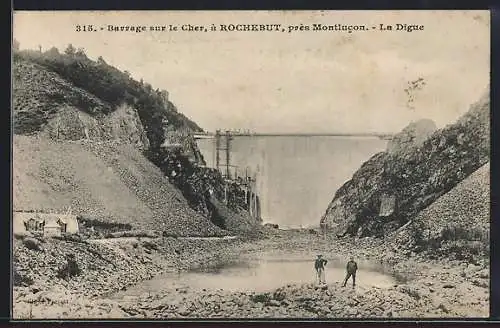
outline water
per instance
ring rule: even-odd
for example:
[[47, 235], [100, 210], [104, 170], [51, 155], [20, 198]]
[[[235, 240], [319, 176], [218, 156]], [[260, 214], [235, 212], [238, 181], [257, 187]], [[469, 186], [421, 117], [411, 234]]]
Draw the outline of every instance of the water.
[[[235, 136], [231, 146], [231, 164], [239, 166], [238, 173], [244, 175], [246, 166], [252, 172], [256, 172], [258, 181], [258, 191], [261, 197], [261, 210], [264, 221], [276, 223], [282, 227], [317, 226], [328, 205], [333, 198], [335, 191], [351, 178], [354, 172], [367, 160], [376, 153], [386, 150], [387, 141], [374, 137], [300, 136]], [[215, 139], [200, 139], [197, 143], [209, 167], [215, 167]], [[222, 151], [220, 157], [221, 164], [226, 162]], [[226, 141], [222, 138], [222, 145]]]
[[[250, 291], [265, 292], [291, 284], [314, 283], [316, 278], [313, 260], [296, 258], [284, 259], [262, 258], [234, 263], [221, 267], [203, 270], [198, 270], [177, 274], [172, 273], [159, 276], [147, 281], [142, 282], [124, 291], [118, 293], [113, 297], [117, 298], [136, 297], [146, 293], [156, 293], [168, 288], [183, 288], [187, 287], [197, 290], [220, 290], [232, 292], [246, 292]], [[358, 261], [357, 285], [361, 287], [371, 287], [388, 288], [399, 282], [375, 263]], [[345, 276], [345, 262], [339, 259], [330, 259], [325, 270], [327, 283], [341, 283]], [[350, 279], [348, 285], [353, 284]]]

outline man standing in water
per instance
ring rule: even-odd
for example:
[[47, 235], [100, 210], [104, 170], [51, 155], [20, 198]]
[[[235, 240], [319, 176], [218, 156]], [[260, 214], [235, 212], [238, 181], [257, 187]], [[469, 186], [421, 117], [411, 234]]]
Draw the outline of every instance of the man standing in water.
[[327, 260], [323, 259], [322, 256], [323, 255], [317, 255], [317, 259], [315, 261], [315, 267], [319, 284], [324, 283], [322, 284], [326, 284], [325, 276], [324, 267], [327, 263]]
[[345, 287], [348, 279], [351, 277], [352, 277], [353, 287], [354, 289], [355, 285], [356, 277], [356, 272], [358, 268], [357, 265], [357, 263], [355, 262], [353, 257], [351, 257], [349, 262], [347, 264], [346, 269], [347, 273], [342, 286]]

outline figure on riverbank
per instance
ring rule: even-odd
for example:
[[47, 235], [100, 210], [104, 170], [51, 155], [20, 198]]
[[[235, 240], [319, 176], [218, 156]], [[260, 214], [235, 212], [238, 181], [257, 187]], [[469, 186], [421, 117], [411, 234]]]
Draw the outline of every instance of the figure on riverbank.
[[350, 277], [352, 277], [353, 288], [355, 287], [356, 279], [356, 272], [358, 268], [357, 265], [357, 263], [355, 262], [353, 257], [352, 256], [346, 266], [346, 270], [347, 272], [342, 286], [345, 287], [347, 282]]
[[317, 259], [315, 261], [315, 267], [317, 275], [318, 283], [321, 284], [321, 283], [326, 284], [324, 268], [328, 261], [323, 258], [322, 259], [322, 255], [317, 255]]

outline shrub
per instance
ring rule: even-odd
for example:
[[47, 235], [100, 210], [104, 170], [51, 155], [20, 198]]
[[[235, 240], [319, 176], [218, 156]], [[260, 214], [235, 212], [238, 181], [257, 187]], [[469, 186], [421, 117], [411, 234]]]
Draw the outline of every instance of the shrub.
[[416, 250], [420, 250], [425, 249], [427, 245], [426, 244], [425, 232], [426, 228], [424, 223], [422, 221], [418, 220], [413, 222], [412, 222], [409, 227], [409, 233], [412, 239], [413, 243], [416, 248]]
[[278, 291], [275, 291], [273, 295], [273, 299], [277, 300], [278, 301], [283, 301], [286, 297], [286, 296], [285, 292], [281, 290], [276, 290]]
[[58, 271], [57, 277], [61, 279], [68, 279], [81, 273], [81, 270], [73, 257], [69, 257], [65, 266]]
[[270, 301], [271, 300], [271, 296], [267, 293], [263, 293], [265, 294], [259, 294], [253, 295], [250, 297], [253, 302], [258, 303], [265, 303]]
[[168, 237], [177, 239], [180, 236], [177, 234], [164, 231], [162, 234], [163, 237], [167, 237], [168, 239]]
[[147, 241], [143, 241], [142, 244], [143, 247], [147, 249], [154, 250], [158, 250], [158, 246], [155, 242]]
[[472, 241], [484, 241], [489, 240], [489, 233], [486, 229], [475, 227], [467, 227], [467, 228], [460, 226], [447, 226], [441, 233], [441, 239], [445, 241], [467, 240]]
[[32, 285], [35, 282], [30, 277], [23, 275], [19, 274], [15, 268], [14, 267], [13, 276], [13, 285], [16, 286], [24, 286], [24, 287]]
[[34, 238], [24, 238], [23, 241], [23, 245], [24, 243], [25, 247], [31, 250], [40, 251], [42, 251], [42, 249], [40, 241]]
[[490, 246], [489, 242], [479, 241], [453, 240], [455, 241], [444, 241], [439, 251], [439, 253], [444, 256], [449, 256], [454, 258], [458, 260], [463, 260], [468, 261], [472, 263], [475, 262], [478, 257], [488, 257], [490, 250]]
[[72, 242], [82, 243], [86, 243], [86, 242], [83, 237], [79, 234], [74, 234], [64, 233], [60, 236], [54, 236], [53, 238], [55, 239]]

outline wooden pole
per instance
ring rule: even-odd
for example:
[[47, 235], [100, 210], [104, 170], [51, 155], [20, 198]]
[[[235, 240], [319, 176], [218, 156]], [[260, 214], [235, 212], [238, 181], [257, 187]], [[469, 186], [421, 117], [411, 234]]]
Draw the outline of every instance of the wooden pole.
[[231, 178], [230, 169], [230, 148], [231, 134], [229, 130], [227, 131], [226, 132], [226, 175], [229, 180]]
[[220, 169], [220, 140], [221, 136], [220, 134], [220, 130], [216, 130], [216, 136], [215, 134], [216, 144], [216, 168], [218, 172]]
[[254, 197], [254, 218], [257, 218], [258, 209], [257, 206], [257, 202], [256, 185], [256, 181], [254, 178], [252, 186]]
[[227, 206], [227, 201], [228, 203], [227, 198], [228, 198], [227, 195], [228, 197], [227, 193], [228, 195], [227, 186], [227, 182], [224, 182], [224, 202]]

